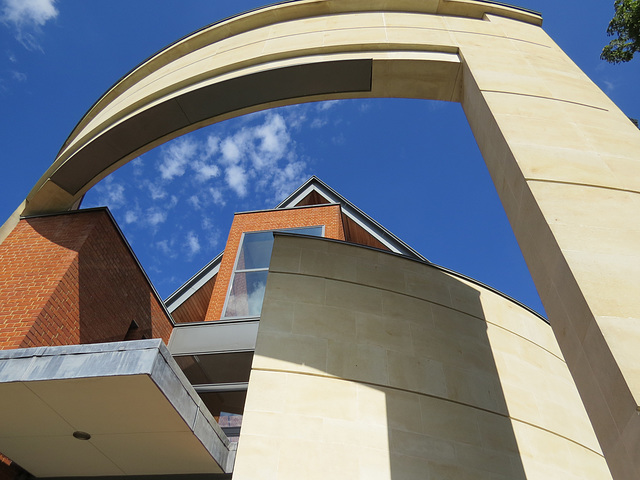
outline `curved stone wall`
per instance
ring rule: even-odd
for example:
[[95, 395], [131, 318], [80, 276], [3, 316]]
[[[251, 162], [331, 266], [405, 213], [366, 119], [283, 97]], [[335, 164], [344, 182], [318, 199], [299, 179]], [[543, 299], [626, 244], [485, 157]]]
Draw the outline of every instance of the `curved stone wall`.
[[583, 406], [549, 325], [525, 308], [484, 287], [437, 268], [388, 253], [322, 239], [278, 236], [274, 247], [233, 479], [380, 479], [455, 478], [527, 480], [557, 478], [581, 480], [611, 478]]
[[85, 192], [113, 170], [153, 147], [202, 126], [250, 112], [281, 105], [326, 99], [394, 96], [460, 101], [490, 172], [563, 351], [616, 479], [640, 479], [640, 374], [637, 349], [640, 338], [640, 295], [636, 294], [640, 278], [640, 178], [639, 172], [640, 132], [541, 29], [539, 15], [485, 1], [463, 0], [300, 0], [266, 7], [219, 23], [192, 34], [143, 63], [109, 90], [77, 125], [53, 163], [22, 204], [0, 230], [0, 238], [5, 238], [21, 216], [75, 209]]

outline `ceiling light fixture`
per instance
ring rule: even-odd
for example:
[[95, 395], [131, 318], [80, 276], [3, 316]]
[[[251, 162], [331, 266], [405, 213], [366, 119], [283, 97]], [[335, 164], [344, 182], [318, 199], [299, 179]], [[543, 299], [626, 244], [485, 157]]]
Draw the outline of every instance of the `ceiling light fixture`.
[[92, 437], [91, 436], [89, 433], [81, 431], [76, 431], [74, 432], [73, 433], [73, 437], [80, 440], [88, 440]]

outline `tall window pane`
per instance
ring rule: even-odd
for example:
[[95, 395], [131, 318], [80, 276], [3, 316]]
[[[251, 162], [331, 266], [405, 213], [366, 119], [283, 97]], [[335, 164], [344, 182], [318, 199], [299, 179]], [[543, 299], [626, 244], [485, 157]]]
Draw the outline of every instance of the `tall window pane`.
[[249, 272], [236, 272], [228, 298], [225, 316], [230, 317], [260, 316], [262, 304], [266, 285], [268, 270], [260, 270]]
[[263, 268], [268, 268], [274, 239], [272, 231], [263, 232], [249, 233], [245, 234], [243, 243], [239, 255], [236, 270], [243, 270]]
[[[274, 240], [273, 231], [262, 231], [245, 233], [239, 251], [234, 272], [231, 283], [224, 312], [222, 318], [243, 317], [255, 317], [260, 316], [266, 285], [269, 264]], [[313, 226], [279, 230], [276, 231], [317, 236], [323, 236], [323, 226]]]

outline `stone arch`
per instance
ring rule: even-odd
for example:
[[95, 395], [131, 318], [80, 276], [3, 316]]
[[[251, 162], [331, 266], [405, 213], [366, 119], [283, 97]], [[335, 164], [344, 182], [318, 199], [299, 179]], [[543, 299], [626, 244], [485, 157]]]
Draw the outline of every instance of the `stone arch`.
[[640, 380], [634, 348], [639, 339], [640, 230], [636, 221], [640, 212], [639, 133], [617, 107], [586, 77], [541, 29], [541, 17], [535, 13], [489, 2], [470, 0], [402, 0], [398, 1], [302, 0], [265, 7], [207, 27], [181, 40], [141, 64], [111, 88], [84, 117], [66, 141], [53, 164], [40, 179], [16, 214], [27, 215], [63, 211], [74, 207], [89, 188], [124, 163], [171, 138], [212, 123], [265, 108], [315, 100], [375, 97], [413, 97], [461, 102], [538, 289], [566, 359], [580, 391], [615, 478], [639, 478], [640, 417], [635, 413], [640, 403]]

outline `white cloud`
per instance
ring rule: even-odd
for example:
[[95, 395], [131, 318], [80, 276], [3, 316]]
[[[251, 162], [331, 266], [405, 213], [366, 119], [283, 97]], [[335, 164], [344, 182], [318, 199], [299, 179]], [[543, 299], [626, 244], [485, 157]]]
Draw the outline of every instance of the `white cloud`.
[[165, 198], [167, 195], [166, 191], [160, 186], [147, 180], [143, 182], [144, 187], [146, 187], [152, 200], [157, 200]]
[[238, 163], [241, 159], [242, 155], [242, 151], [240, 147], [241, 143], [241, 137], [242, 131], [232, 137], [228, 137], [221, 142], [221, 147], [222, 157], [226, 164], [231, 165]]
[[177, 205], [179, 200], [177, 196], [175, 195], [171, 195], [170, 200], [169, 202], [165, 204], [165, 208], [169, 209], [173, 208]]
[[371, 109], [372, 105], [370, 101], [362, 101], [359, 105], [359, 107], [358, 108], [361, 113], [365, 113], [369, 111]]
[[278, 202], [282, 200], [303, 182], [308, 176], [304, 170], [306, 166], [305, 162], [299, 161], [296, 161], [289, 163], [282, 169], [275, 172], [272, 184], [274, 202]]
[[220, 148], [219, 143], [220, 145], [220, 140], [217, 136], [209, 135], [206, 142], [205, 150], [204, 159], [207, 159], [219, 152]]
[[152, 227], [156, 227], [162, 223], [166, 221], [167, 216], [166, 212], [153, 207], [147, 209], [147, 212], [145, 220], [148, 225]]
[[137, 158], [131, 161], [131, 164], [133, 169], [133, 173], [135, 176], [139, 176], [143, 175], [144, 171], [144, 161], [142, 157], [137, 157]]
[[[256, 114], [240, 129], [221, 139], [216, 139], [214, 143], [220, 146], [218, 161], [223, 167], [226, 186], [241, 198], [245, 197], [252, 188], [262, 192], [272, 187], [277, 189], [273, 197], [281, 197], [282, 184], [294, 187], [293, 182], [299, 181], [301, 177], [299, 173], [294, 174], [290, 172], [302, 172], [306, 164], [297, 158], [296, 145], [291, 139], [289, 121], [298, 121], [305, 116], [305, 109], [296, 108], [294, 114], [289, 110]], [[224, 206], [225, 201], [219, 188], [212, 188], [210, 191], [215, 204]], [[208, 173], [197, 163], [194, 168], [202, 175]], [[211, 176], [220, 173], [212, 167]], [[295, 180], [291, 180], [292, 174]]]
[[256, 139], [259, 143], [258, 148], [252, 158], [255, 167], [259, 169], [265, 166], [276, 162], [284, 156], [291, 140], [285, 123], [283, 117], [278, 114], [273, 115], [268, 115], [264, 123], [254, 129], [253, 133]]
[[43, 50], [35, 36], [29, 33], [19, 30], [15, 38], [22, 44], [24, 48], [30, 51], [39, 51], [43, 53], [45, 52]]
[[196, 172], [196, 179], [201, 182], [204, 182], [213, 178], [217, 177], [220, 173], [220, 169], [217, 165], [204, 163], [205, 162], [197, 162], [193, 164], [193, 168]]
[[125, 213], [125, 215], [124, 219], [126, 224], [130, 224], [136, 222], [138, 219], [138, 215], [136, 211], [130, 210]]
[[326, 118], [315, 118], [311, 123], [310, 128], [315, 129], [323, 127], [328, 124], [328, 119]]
[[203, 230], [207, 230], [209, 231], [214, 229], [214, 225], [213, 223], [209, 217], [202, 217], [202, 220], [201, 225]]
[[171, 142], [162, 152], [162, 162], [158, 168], [164, 180], [171, 180], [175, 178], [184, 175], [187, 164], [191, 162], [196, 155], [198, 146], [195, 140], [190, 137], [182, 137]]
[[220, 189], [214, 188], [210, 188], [210, 193], [215, 204], [220, 206], [223, 207], [227, 204], [222, 193]]
[[187, 200], [190, 205], [195, 209], [198, 210], [202, 208], [200, 198], [196, 195], [191, 195]]
[[202, 221], [201, 226], [204, 231], [208, 246], [213, 249], [217, 247], [221, 236], [220, 231], [211, 220], [207, 215], [206, 217], [202, 217]]
[[335, 145], [341, 145], [345, 144], [346, 140], [346, 139], [343, 133], [339, 133], [339, 134], [331, 138], [332, 143]]
[[117, 208], [125, 203], [126, 199], [124, 193], [125, 190], [123, 185], [117, 184], [114, 183], [108, 187], [107, 192], [107, 196], [109, 203], [112, 208]]
[[58, 11], [55, 6], [55, 0], [3, 0], [2, 5], [2, 12], [0, 19], [6, 23], [11, 23], [18, 27], [26, 26], [42, 26], [48, 21], [57, 17]]
[[614, 82], [608, 81], [606, 80], [603, 82], [605, 86], [605, 91], [609, 94], [614, 91], [616, 86], [615, 86]]
[[186, 249], [189, 256], [192, 256], [199, 252], [201, 248], [198, 237], [193, 231], [187, 232], [187, 234], [184, 246]]
[[232, 165], [226, 169], [226, 180], [228, 185], [237, 195], [241, 197], [245, 197], [247, 193], [247, 185], [249, 179], [243, 167], [235, 165]]
[[27, 79], [27, 75], [24, 73], [16, 71], [13, 71], [11, 72], [13, 79], [19, 82], [25, 82]]
[[[172, 258], [174, 257], [172, 247], [169, 243], [168, 240], [162, 240], [155, 243], [156, 248], [158, 248], [164, 255], [169, 257]], [[157, 272], [160, 273], [162, 272]]]
[[332, 108], [338, 104], [339, 100], [333, 100], [331, 101], [325, 101], [317, 103], [317, 110], [320, 111], [326, 111]]
[[98, 205], [105, 205], [114, 210], [122, 206], [126, 203], [125, 188], [123, 185], [114, 181], [113, 177], [109, 176], [95, 187], [97, 195], [96, 201]]
[[38, 31], [48, 21], [57, 17], [58, 11], [55, 6], [56, 0], [1, 0], [0, 21], [6, 25], [13, 25], [16, 30], [16, 39], [28, 50], [42, 50], [35, 36], [26, 30], [31, 29]]
[[302, 104], [298, 105], [290, 106], [285, 109], [280, 111], [285, 117], [286, 124], [289, 129], [297, 130], [301, 129], [307, 120], [307, 113], [309, 110], [309, 105]]
[[17, 59], [15, 55], [12, 52], [8, 51], [7, 50], [7, 55], [10, 62], [13, 63], [17, 63]]

